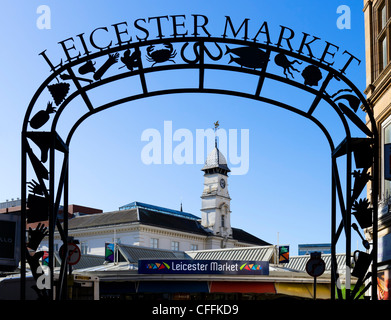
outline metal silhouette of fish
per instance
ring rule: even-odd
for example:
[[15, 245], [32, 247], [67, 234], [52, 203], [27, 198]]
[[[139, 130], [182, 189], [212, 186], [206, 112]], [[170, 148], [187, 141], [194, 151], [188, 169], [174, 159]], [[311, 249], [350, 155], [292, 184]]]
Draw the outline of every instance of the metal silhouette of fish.
[[234, 62], [242, 66], [255, 69], [264, 67], [269, 60], [268, 56], [266, 52], [257, 48], [249, 47], [240, 47], [232, 49], [226, 46], [226, 54], [231, 53], [237, 56], [236, 58], [230, 55], [230, 59], [229, 63]]

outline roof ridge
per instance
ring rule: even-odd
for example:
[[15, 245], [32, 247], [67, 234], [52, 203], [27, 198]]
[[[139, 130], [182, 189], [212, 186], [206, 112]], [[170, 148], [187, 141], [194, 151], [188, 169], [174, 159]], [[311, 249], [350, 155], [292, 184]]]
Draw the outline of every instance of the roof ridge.
[[136, 201], [135, 201], [128, 204], [124, 205], [119, 208], [119, 211], [122, 211], [131, 209], [135, 208], [139, 209], [139, 208], [147, 210], [161, 213], [166, 214], [173, 215], [192, 220], [200, 220], [201, 218], [191, 213], [163, 207], [149, 204]]

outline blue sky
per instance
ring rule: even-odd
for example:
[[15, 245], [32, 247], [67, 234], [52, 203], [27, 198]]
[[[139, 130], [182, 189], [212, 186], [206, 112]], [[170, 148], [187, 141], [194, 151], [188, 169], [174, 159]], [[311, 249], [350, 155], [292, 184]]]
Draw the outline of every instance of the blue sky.
[[[183, 128], [190, 131], [195, 139], [197, 129], [211, 128], [218, 119], [223, 129], [247, 129], [249, 133], [249, 172], [244, 175], [232, 175], [229, 179], [229, 190], [231, 198], [232, 225], [245, 230], [271, 243], [276, 243], [278, 233], [280, 244], [290, 244], [292, 254], [297, 254], [297, 244], [330, 242], [330, 151], [326, 140], [321, 131], [309, 121], [285, 110], [267, 104], [235, 97], [200, 94], [186, 94], [154, 97], [120, 105], [95, 115], [80, 125], [72, 140], [70, 162], [70, 203], [100, 208], [107, 212], [115, 209], [134, 200], [179, 210], [182, 201], [184, 210], [200, 216], [201, 196], [203, 188], [202, 164], [173, 164], [147, 165], [141, 161], [141, 152], [146, 143], [140, 138], [145, 129], [156, 129], [163, 135], [164, 121], [171, 121], [173, 131]], [[250, 18], [250, 32], [258, 29], [266, 20], [273, 38], [277, 38], [281, 25], [291, 28], [299, 35], [305, 32], [339, 46], [341, 52], [348, 50], [362, 61], [349, 67], [347, 75], [362, 92], [365, 88], [364, 20], [361, 1], [353, 0], [250, 1], [144, 1], [140, 2], [118, 1], [69, 1], [63, 2], [49, 1], [6, 1], [1, 21], [0, 82], [0, 148], [2, 155], [0, 162], [0, 201], [20, 197], [20, 134], [26, 109], [36, 90], [50, 74], [48, 66], [40, 54], [45, 48], [54, 61], [62, 57], [59, 42], [82, 33], [89, 35], [94, 29], [125, 21], [131, 24], [135, 19], [169, 15], [203, 14], [209, 18], [208, 30], [216, 37], [222, 36], [226, 16], [230, 16], [235, 24]], [[284, 102], [306, 106], [311, 101], [276, 83], [265, 87], [271, 95], [279, 95]], [[334, 131], [337, 145], [341, 135], [340, 125], [325, 106], [318, 110], [320, 118]], [[233, 80], [210, 74], [210, 86], [247, 87], [246, 79]], [[41, 5], [47, 5], [51, 11], [51, 29], [40, 29], [35, 25], [40, 16], [36, 9]], [[351, 10], [351, 29], [341, 29], [337, 27], [339, 5], [347, 5]], [[150, 78], [150, 85], [160, 85], [169, 80], [175, 85], [183, 81], [184, 74], [175, 73], [167, 78], [162, 74]], [[60, 124], [66, 126], [74, 120], [80, 104], [74, 103], [64, 114]], [[97, 103], [107, 99], [107, 90], [124, 92], [126, 83], [115, 87], [104, 88], [93, 97]], [[357, 246], [354, 239], [353, 248]]]

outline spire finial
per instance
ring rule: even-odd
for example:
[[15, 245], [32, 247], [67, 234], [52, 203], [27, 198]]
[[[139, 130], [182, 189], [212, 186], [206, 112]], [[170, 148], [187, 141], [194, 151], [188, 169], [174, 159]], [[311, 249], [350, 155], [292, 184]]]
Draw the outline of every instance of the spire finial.
[[217, 149], [217, 139], [216, 132], [219, 126], [219, 121], [215, 121], [217, 122], [214, 122], [214, 126], [215, 138], [215, 146]]

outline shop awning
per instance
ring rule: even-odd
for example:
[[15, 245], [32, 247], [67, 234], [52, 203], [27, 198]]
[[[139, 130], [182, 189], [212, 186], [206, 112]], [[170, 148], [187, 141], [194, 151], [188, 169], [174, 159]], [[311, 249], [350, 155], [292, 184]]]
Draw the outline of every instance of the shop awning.
[[204, 281], [192, 281], [194, 282], [186, 281], [174, 281], [170, 282], [160, 281], [146, 281], [144, 282], [140, 282], [137, 291], [140, 293], [144, 292], [147, 293], [157, 293], [161, 292], [168, 293], [176, 293], [180, 292], [184, 293], [203, 292], [209, 292], [208, 283]]
[[136, 287], [134, 282], [100, 282], [99, 287], [101, 295], [102, 294], [121, 294], [136, 293]]
[[[314, 292], [313, 283], [275, 283], [276, 293], [279, 294], [283, 294], [287, 295], [313, 299], [314, 297]], [[316, 289], [316, 299], [330, 299], [330, 284], [317, 284]]]
[[210, 287], [210, 292], [213, 293], [276, 293], [275, 286], [274, 288], [274, 283], [262, 282], [226, 282], [212, 281]]

